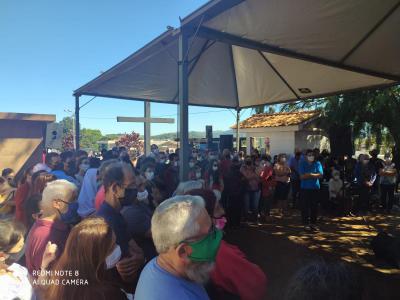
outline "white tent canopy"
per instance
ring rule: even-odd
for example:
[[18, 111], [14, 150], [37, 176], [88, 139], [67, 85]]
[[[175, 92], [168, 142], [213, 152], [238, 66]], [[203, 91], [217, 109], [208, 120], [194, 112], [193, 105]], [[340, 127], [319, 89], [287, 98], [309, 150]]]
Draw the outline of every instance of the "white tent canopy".
[[[391, 85], [400, 80], [400, 12], [398, 0], [351, 0], [328, 1], [314, 0], [247, 0], [243, 1], [212, 1], [182, 21], [182, 29], [189, 28], [193, 36], [189, 41], [189, 104], [194, 105], [239, 108], [321, 96], [350, 90]], [[178, 103], [178, 39], [181, 29], [168, 31], [131, 56], [92, 81], [75, 91], [76, 95], [88, 95], [137, 100], [146, 100], [168, 103]], [[236, 4], [232, 7], [226, 6], [228, 2]]]
[[397, 84], [400, 80], [400, 0], [334, 0], [212, 0], [182, 20], [180, 29], [169, 30], [129, 57], [74, 92], [79, 119], [79, 96], [84, 95], [180, 104], [180, 127], [181, 141], [187, 140], [187, 105], [234, 108], [238, 109], [264, 104], [271, 104], [330, 95], [358, 89], [375, 88]]

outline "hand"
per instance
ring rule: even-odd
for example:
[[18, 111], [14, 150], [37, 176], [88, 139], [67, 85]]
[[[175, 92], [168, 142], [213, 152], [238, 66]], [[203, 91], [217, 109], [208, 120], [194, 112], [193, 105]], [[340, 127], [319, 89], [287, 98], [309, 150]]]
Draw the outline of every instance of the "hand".
[[136, 279], [138, 275], [140, 269], [144, 263], [144, 257], [143, 250], [138, 246], [134, 240], [130, 240], [129, 245], [129, 251], [132, 256], [121, 259], [116, 265], [117, 270], [120, 275], [124, 281], [132, 281]]
[[52, 243], [49, 241], [46, 246], [43, 256], [42, 260], [41, 269], [45, 269], [56, 259], [57, 245]]

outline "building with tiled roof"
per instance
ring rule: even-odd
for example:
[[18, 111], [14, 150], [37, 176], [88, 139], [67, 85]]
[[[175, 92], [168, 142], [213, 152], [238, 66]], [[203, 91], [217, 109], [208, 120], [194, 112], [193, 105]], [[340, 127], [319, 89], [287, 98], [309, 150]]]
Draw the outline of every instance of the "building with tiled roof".
[[[281, 153], [292, 154], [295, 148], [305, 149], [312, 148], [329, 149], [329, 142], [326, 133], [317, 126], [317, 121], [321, 114], [318, 110], [311, 111], [286, 112], [278, 113], [268, 113], [256, 114], [251, 116], [239, 124], [240, 135], [246, 137], [246, 145], [252, 145], [246, 148], [249, 155], [252, 148], [257, 148], [263, 153], [265, 152], [273, 155]], [[230, 128], [236, 129], [236, 125]]]
[[[286, 112], [276, 113], [265, 113], [257, 114], [253, 115], [240, 123], [240, 129], [251, 128], [275, 127], [284, 126], [291, 126], [303, 124], [317, 119], [320, 115], [320, 111], [315, 110], [311, 111]], [[236, 129], [236, 126], [232, 127]]]

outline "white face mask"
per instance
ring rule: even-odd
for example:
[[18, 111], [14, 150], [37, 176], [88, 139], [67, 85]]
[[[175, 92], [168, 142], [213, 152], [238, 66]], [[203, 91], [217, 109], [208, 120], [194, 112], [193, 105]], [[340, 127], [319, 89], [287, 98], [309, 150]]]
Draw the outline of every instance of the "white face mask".
[[148, 197], [148, 192], [149, 191], [145, 190], [142, 192], [138, 192], [137, 195], [137, 200], [140, 201], [146, 201]]
[[336, 180], [339, 180], [340, 178], [340, 176], [339, 175], [335, 175], [332, 177]]
[[190, 162], [189, 165], [190, 168], [193, 168], [195, 164], [192, 162]]
[[307, 156], [307, 160], [310, 162], [314, 162], [315, 158], [314, 156]]
[[152, 180], [154, 177], [154, 172], [150, 172], [152, 171], [148, 172], [145, 172], [145, 176], [147, 180]]
[[178, 166], [178, 162], [176, 160], [173, 164], [174, 167], [177, 167]]
[[201, 172], [196, 172], [196, 178], [199, 179], [201, 178]]
[[217, 166], [213, 166], [212, 170], [213, 168], [213, 171], [217, 171], [218, 169], [218, 167]]
[[112, 252], [112, 253], [107, 256], [106, 259], [105, 264], [106, 262], [106, 269], [110, 269], [114, 267], [119, 261], [121, 257], [121, 250], [119, 245], [117, 245]]

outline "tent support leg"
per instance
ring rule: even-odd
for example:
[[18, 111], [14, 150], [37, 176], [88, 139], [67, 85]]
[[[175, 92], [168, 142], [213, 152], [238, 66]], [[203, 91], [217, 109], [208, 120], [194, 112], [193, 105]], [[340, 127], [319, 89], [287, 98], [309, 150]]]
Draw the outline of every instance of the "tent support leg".
[[80, 136], [79, 115], [80, 110], [79, 101], [79, 97], [77, 94], [75, 97], [75, 150], [79, 150], [80, 148]]
[[[145, 149], [145, 154], [147, 157], [150, 153], [151, 135], [151, 127], [150, 129], [151, 123], [149, 122], [145, 122], [144, 125], [144, 132]], [[146, 119], [150, 119], [151, 117], [151, 110], [150, 103], [149, 101], [145, 101], [144, 104], [144, 115]]]
[[240, 109], [239, 107], [236, 111], [236, 150], [238, 154], [240, 150], [240, 138], [239, 133], [240, 117]]
[[188, 177], [188, 173], [189, 169], [188, 164], [189, 159], [188, 155], [189, 151], [188, 124], [188, 65], [187, 57], [188, 43], [188, 37], [186, 36], [184, 31], [182, 31], [179, 37], [179, 72], [178, 97], [179, 101], [178, 116], [179, 126], [178, 124], [179, 132], [180, 149], [179, 154], [180, 165], [179, 174], [179, 178], [181, 182], [186, 181]]

